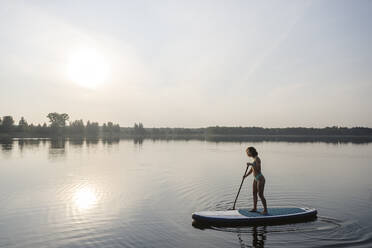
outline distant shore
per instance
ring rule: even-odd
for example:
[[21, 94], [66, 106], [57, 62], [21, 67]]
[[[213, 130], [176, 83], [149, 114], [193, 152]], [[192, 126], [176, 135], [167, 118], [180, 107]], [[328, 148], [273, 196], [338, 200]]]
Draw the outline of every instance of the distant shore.
[[133, 127], [123, 127], [110, 121], [101, 125], [97, 122], [78, 120], [70, 121], [68, 113], [48, 113], [49, 124], [45, 123], [36, 125], [32, 123], [30, 124], [22, 117], [16, 126], [13, 116], [3, 116], [0, 120], [0, 139], [26, 138], [77, 139], [133, 139], [137, 140], [148, 139], [182, 139], [187, 140], [192, 139], [212, 141], [277, 141], [300, 142], [350, 142], [360, 143], [372, 141], [372, 128], [366, 127], [342, 127], [336, 126], [320, 128], [297, 127], [277, 128], [249, 127], [242, 127], [214, 126], [198, 128], [173, 128], [167, 127], [149, 128], [145, 128], [142, 122], [134, 123]]
[[309, 128], [296, 127], [292, 128], [272, 128], [250, 127], [221, 127], [191, 128], [144, 128], [143, 126], [137, 127], [117, 127], [113, 130], [106, 127], [97, 125], [96, 129], [93, 131], [83, 126], [77, 130], [72, 126], [68, 126], [57, 128], [50, 126], [31, 126], [26, 129], [22, 129], [18, 126], [11, 127], [12, 129], [5, 131], [0, 129], [0, 138], [45, 138], [68, 137], [100, 137], [143, 138], [162, 138], [203, 137], [229, 137], [233, 138], [256, 137], [316, 137], [320, 138], [329, 137], [372, 137], [372, 128], [358, 127], [349, 128], [343, 127]]

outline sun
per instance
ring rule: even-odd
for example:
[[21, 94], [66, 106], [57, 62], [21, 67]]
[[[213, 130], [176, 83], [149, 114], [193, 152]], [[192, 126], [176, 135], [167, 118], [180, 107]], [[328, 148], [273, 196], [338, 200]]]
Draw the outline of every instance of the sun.
[[82, 87], [89, 88], [95, 88], [105, 83], [108, 79], [108, 66], [107, 62], [102, 54], [96, 49], [88, 48], [83, 48], [85, 49], [80, 49], [75, 52], [71, 54], [67, 66], [67, 74], [69, 79], [78, 85]]

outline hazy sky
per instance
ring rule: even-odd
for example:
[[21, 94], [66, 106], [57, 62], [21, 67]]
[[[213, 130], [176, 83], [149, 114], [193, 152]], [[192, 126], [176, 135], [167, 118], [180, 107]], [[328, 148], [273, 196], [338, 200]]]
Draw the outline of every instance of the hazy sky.
[[298, 0], [290, 1], [189, 1], [26, 1], [2, 0], [0, 5], [0, 116], [13, 115], [17, 121], [22, 115], [30, 122], [37, 123], [47, 121], [46, 116], [48, 112], [64, 112], [70, 115], [71, 120], [79, 119], [103, 122], [112, 121], [123, 126], [132, 126], [134, 122], [143, 122], [145, 127], [202, 127], [215, 125], [280, 127], [293, 126], [372, 126], [372, 1], [335, 0], [303, 1]]

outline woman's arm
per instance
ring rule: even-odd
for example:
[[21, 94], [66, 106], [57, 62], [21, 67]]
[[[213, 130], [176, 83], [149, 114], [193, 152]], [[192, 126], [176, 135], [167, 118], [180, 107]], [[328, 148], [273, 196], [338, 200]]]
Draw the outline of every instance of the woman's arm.
[[[253, 168], [251, 167], [247, 174], [246, 174], [243, 176], [244, 178], [249, 176], [253, 171]], [[247, 165], [248, 167], [250, 163], [247, 163]]]
[[252, 170], [252, 168], [255, 170], [259, 170], [260, 166], [260, 160], [258, 159], [256, 160], [252, 163], [249, 163], [248, 161], [247, 166], [249, 166], [250, 165]]

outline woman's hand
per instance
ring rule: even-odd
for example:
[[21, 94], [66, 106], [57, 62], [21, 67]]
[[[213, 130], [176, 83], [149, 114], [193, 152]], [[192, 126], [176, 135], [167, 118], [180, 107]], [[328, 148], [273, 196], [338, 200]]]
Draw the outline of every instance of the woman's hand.
[[[243, 174], [243, 179], [244, 179], [250, 175], [253, 171], [253, 170], [252, 166], [249, 171], [248, 172], [248, 174], [247, 172], [244, 176]], [[253, 165], [251, 163], [247, 163], [247, 167], [249, 165]], [[248, 167], [246, 168], [248, 169]]]

